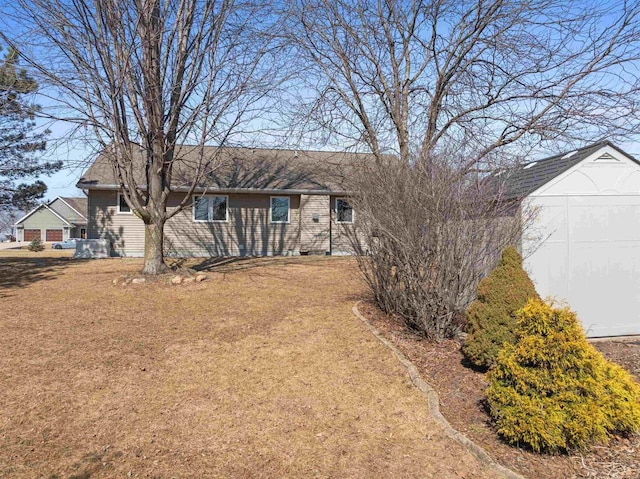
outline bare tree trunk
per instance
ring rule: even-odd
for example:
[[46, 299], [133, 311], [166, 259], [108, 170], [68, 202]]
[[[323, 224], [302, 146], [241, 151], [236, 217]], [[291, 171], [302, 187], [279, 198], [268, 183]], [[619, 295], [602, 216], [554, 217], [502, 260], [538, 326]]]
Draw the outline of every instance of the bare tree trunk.
[[[145, 274], [164, 273], [162, 229], [167, 220], [192, 204], [193, 193], [210, 187], [206, 176], [217, 167], [217, 154], [204, 156], [205, 146], [219, 146], [245, 139], [245, 127], [255, 136], [254, 121], [279, 99], [273, 93], [286, 75], [279, 52], [284, 48], [275, 34], [280, 19], [273, 14], [271, 2], [221, 0], [217, 1], [178, 0], [97, 0], [90, 2], [59, 0], [20, 0], [2, 12], [22, 34], [20, 38], [0, 29], [0, 40], [14, 48], [18, 42], [24, 49], [20, 54], [42, 84], [45, 98], [48, 94], [51, 105], [36, 113], [54, 120], [66, 120], [77, 126], [70, 134], [97, 148], [113, 169], [114, 181], [132, 212], [145, 223]], [[168, 212], [165, 206], [171, 194], [177, 201]]]
[[168, 267], [164, 261], [164, 253], [163, 249], [164, 245], [164, 221], [156, 221], [145, 224], [145, 250], [143, 274], [155, 275], [164, 273], [168, 271]]

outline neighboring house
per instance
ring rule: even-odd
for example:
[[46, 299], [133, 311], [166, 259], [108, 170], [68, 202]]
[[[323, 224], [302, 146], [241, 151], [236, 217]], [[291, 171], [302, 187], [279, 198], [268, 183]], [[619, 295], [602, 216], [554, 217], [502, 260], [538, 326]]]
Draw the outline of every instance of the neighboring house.
[[567, 303], [579, 316], [590, 337], [640, 334], [640, 162], [609, 142], [603, 142], [570, 152], [523, 165], [516, 170], [503, 173], [507, 198], [524, 198], [524, 204], [537, 210], [537, 218], [532, 231], [524, 235], [522, 242], [525, 266], [542, 297], [550, 296]]
[[[175, 155], [181, 159], [174, 168], [172, 183], [174, 192], [169, 199], [168, 210], [175, 208], [183, 198], [193, 180], [194, 164], [206, 157], [208, 172], [199, 182], [191, 201], [184, 209], [169, 220], [165, 227], [165, 254], [172, 256], [251, 256], [317, 254], [347, 254], [353, 251], [350, 236], [354, 234], [357, 214], [348, 202], [349, 192], [346, 181], [357, 166], [373, 159], [371, 155], [330, 152], [266, 149], [205, 147], [203, 151], [195, 147], [183, 146]], [[120, 188], [107, 154], [102, 152], [76, 185], [88, 193], [89, 239], [109, 239], [114, 254], [122, 256], [142, 256], [144, 251], [144, 224], [131, 211], [119, 192]], [[136, 171], [144, 171], [141, 156], [136, 159], [140, 164]], [[144, 188], [144, 179], [137, 178], [139, 184]]]
[[17, 221], [15, 225], [17, 241], [31, 241], [36, 238], [46, 242], [61, 241], [71, 238], [86, 238], [88, 229], [87, 197], [58, 197], [48, 203], [39, 205]]

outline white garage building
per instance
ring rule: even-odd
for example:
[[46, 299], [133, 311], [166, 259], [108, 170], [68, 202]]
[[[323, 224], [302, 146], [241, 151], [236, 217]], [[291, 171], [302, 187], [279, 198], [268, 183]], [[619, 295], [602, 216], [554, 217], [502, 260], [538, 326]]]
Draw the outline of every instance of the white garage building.
[[605, 142], [524, 165], [505, 179], [509, 196], [524, 198], [524, 204], [536, 208], [537, 214], [534, 229], [521, 240], [525, 266], [542, 297], [550, 296], [565, 302], [578, 314], [589, 337], [632, 335], [640, 334], [640, 162], [610, 143]]

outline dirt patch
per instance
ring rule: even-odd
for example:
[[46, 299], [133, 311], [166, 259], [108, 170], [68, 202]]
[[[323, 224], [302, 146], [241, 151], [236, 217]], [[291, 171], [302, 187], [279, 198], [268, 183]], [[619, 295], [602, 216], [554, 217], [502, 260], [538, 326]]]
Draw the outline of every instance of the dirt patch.
[[593, 342], [593, 345], [597, 347], [607, 358], [621, 365], [633, 374], [636, 378], [640, 378], [640, 337], [634, 337], [626, 339], [621, 339], [599, 340]]
[[113, 284], [113, 278], [136, 274], [141, 268], [141, 260], [120, 260], [25, 262], [26, 256], [0, 256], [0, 277], [19, 279], [21, 267], [30, 279], [15, 286], [5, 278], [0, 321], [0, 477], [96, 478], [101, 477], [318, 477], [395, 477], [494, 478], [474, 456], [446, 436], [429, 415], [424, 396], [413, 386], [404, 368], [351, 312], [352, 305], [364, 292], [353, 260], [336, 258], [248, 260], [204, 264], [208, 280], [181, 288], [159, 281], [125, 287]]
[[[484, 374], [469, 367], [460, 350], [461, 342], [451, 340], [435, 344], [418, 336], [406, 328], [400, 319], [387, 316], [369, 303], [362, 303], [359, 310], [415, 364], [426, 381], [434, 387], [439, 394], [441, 412], [454, 428], [466, 435], [492, 455], [498, 462], [532, 479], [581, 478], [601, 478], [638, 479], [640, 475], [640, 437], [614, 439], [609, 445], [593, 447], [587, 454], [551, 456], [540, 455], [510, 446], [500, 441], [491, 426], [484, 399], [484, 391], [487, 386]], [[606, 356], [620, 364], [639, 377], [640, 365], [640, 341], [610, 341], [594, 343]]]

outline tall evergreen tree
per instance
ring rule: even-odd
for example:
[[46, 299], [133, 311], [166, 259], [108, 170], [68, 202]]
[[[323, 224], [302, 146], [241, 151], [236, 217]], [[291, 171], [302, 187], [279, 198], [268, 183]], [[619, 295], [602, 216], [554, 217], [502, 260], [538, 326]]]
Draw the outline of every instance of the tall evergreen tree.
[[11, 48], [0, 65], [0, 210], [15, 209], [27, 210], [45, 195], [46, 186], [40, 179], [29, 183], [18, 183], [20, 179], [32, 178], [42, 174], [55, 172], [61, 168], [61, 162], [48, 162], [42, 160], [42, 152], [45, 151], [47, 131], [37, 131], [34, 116], [38, 107], [30, 102], [28, 96], [38, 88], [37, 82], [28, 75], [26, 70], [18, 68], [18, 52]]

